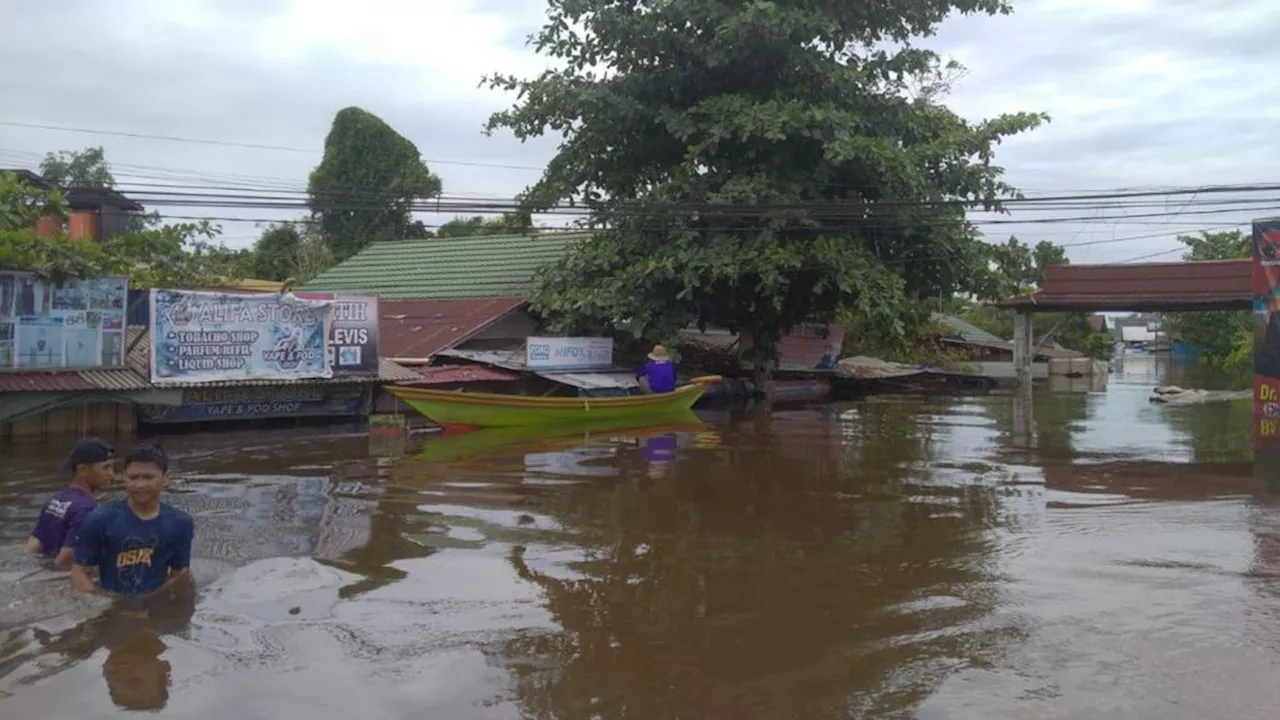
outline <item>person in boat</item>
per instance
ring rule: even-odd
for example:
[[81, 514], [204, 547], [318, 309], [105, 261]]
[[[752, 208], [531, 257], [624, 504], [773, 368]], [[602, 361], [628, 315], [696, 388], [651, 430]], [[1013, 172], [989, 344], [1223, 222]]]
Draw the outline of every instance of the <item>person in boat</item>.
[[95, 494], [110, 485], [114, 478], [115, 451], [112, 446], [97, 438], [87, 437], [77, 442], [60, 466], [60, 471], [71, 475], [70, 485], [53, 496], [43, 508], [26, 544], [26, 553], [52, 559], [57, 569], [68, 569], [72, 566], [75, 550], [85, 518], [99, 506]]
[[[89, 592], [103, 592], [126, 596], [139, 596], [168, 588], [175, 589], [188, 578], [194, 534], [194, 523], [191, 515], [160, 501], [160, 494], [169, 477], [169, 459], [163, 449], [154, 444], [141, 444], [126, 455], [124, 468], [126, 500], [95, 509], [83, 522], [71, 575], [72, 584], [78, 589]], [[91, 571], [96, 568], [99, 572], [100, 585], [93, 580]]]
[[676, 387], [676, 372], [675, 367], [664, 345], [659, 344], [654, 346], [637, 378], [642, 391], [646, 393], [668, 393], [674, 391]]
[[824, 354], [814, 368], [820, 370], [834, 370], [837, 366], [837, 350], [833, 344], [827, 344], [824, 350]]

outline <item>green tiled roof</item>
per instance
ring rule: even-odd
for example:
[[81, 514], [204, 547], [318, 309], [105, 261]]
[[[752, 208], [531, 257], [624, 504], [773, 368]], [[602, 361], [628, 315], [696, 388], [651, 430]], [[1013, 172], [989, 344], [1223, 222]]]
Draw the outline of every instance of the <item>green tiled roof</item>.
[[379, 295], [383, 297], [430, 298], [449, 298], [526, 295], [535, 272], [541, 266], [561, 260], [573, 243], [591, 238], [590, 233], [571, 233], [550, 231], [526, 236], [479, 236], [456, 238], [435, 238], [375, 243], [301, 287], [299, 291]]
[[1005, 340], [956, 316], [938, 314], [933, 317], [948, 328], [964, 341], [974, 343], [1004, 342]]

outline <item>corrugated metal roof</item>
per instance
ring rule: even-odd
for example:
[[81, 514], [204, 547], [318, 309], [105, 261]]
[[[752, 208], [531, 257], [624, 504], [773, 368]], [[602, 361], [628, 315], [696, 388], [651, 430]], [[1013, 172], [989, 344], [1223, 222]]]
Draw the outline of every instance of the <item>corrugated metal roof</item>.
[[520, 379], [520, 373], [479, 365], [451, 365], [449, 366], [428, 366], [416, 368], [420, 381], [424, 384], [450, 384], [472, 382], [497, 381], [512, 381]]
[[375, 243], [306, 284], [299, 291], [376, 294], [384, 298], [471, 298], [483, 296], [522, 296], [526, 294], [537, 268], [563, 259], [572, 244], [589, 239], [592, 234], [549, 231], [522, 236], [479, 236], [459, 238], [436, 238]]
[[516, 350], [484, 350], [456, 349], [441, 350], [435, 354], [439, 356], [460, 359], [515, 371], [522, 372], [526, 370], [526, 352], [524, 348]]
[[379, 374], [377, 379], [379, 382], [400, 383], [415, 383], [420, 381], [421, 377], [417, 372], [410, 368], [405, 367], [385, 357], [379, 357]]
[[573, 387], [587, 390], [610, 389], [627, 389], [639, 387], [633, 374], [624, 372], [610, 372], [544, 373], [538, 372], [538, 376]]
[[144, 390], [153, 387], [147, 378], [128, 368], [111, 368], [80, 371], [78, 374], [85, 380], [99, 389], [123, 391], [132, 390]]
[[1246, 259], [1234, 260], [1105, 265], [1060, 265], [1047, 267], [1043, 287], [1035, 293], [1010, 298], [997, 304], [1005, 307], [1085, 311], [1157, 311], [1251, 309], [1253, 261]]
[[[1068, 358], [1085, 357], [1084, 353], [1063, 348], [1046, 346], [1040, 349], [1035, 359]], [[962, 341], [962, 347], [978, 347], [1008, 352], [1012, 355], [1014, 348], [1012, 341], [985, 342], [977, 342], [971, 343]], [[942, 343], [957, 344], [955, 340], [948, 338], [941, 338]]]
[[379, 352], [384, 356], [404, 361], [425, 361], [442, 350], [450, 348], [480, 332], [525, 303], [521, 297], [478, 297], [453, 299], [384, 299], [379, 302]]
[[[638, 386], [633, 373], [625, 368], [616, 368], [611, 371], [587, 372], [537, 372], [536, 374], [549, 380], [584, 389], [598, 389], [629, 388]], [[438, 356], [465, 360], [517, 372], [527, 372], [525, 348], [514, 350], [486, 350], [452, 349], [439, 352]]]
[[1003, 342], [1005, 339], [999, 337], [970, 323], [959, 317], [951, 315], [934, 314], [934, 319], [952, 331], [958, 338], [967, 342]]
[[47, 392], [90, 391], [98, 388], [86, 380], [78, 372], [25, 372], [21, 371], [9, 372], [0, 372], [0, 392]]

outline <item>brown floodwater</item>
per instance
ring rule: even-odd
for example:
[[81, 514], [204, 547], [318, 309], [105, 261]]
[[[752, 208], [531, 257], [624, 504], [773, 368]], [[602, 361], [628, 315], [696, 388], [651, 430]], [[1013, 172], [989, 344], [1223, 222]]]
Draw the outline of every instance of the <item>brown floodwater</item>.
[[189, 603], [123, 608], [70, 592], [63, 578], [16, 553], [44, 499], [64, 481], [51, 472], [63, 447], [6, 448], [0, 510], [0, 718], [106, 718], [161, 707], [161, 716], [200, 719], [448, 718], [629, 719], [868, 718], [1271, 718], [1280, 704], [1280, 505], [1253, 479], [1247, 402], [1175, 409], [1147, 404], [1153, 368], [1132, 359], [1104, 393], [1038, 393], [1031, 439], [1016, 431], [1011, 396], [883, 397], [830, 407], [698, 413], [703, 424], [604, 430], [570, 436], [427, 439], [420, 454], [403, 456], [396, 443], [332, 429], [208, 433], [164, 438], [176, 461], [170, 501], [195, 515], [197, 596]]

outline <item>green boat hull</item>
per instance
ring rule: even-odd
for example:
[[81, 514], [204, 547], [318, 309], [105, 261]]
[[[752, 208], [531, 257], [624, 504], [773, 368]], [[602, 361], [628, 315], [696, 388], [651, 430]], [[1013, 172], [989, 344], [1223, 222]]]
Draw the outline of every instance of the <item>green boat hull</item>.
[[562, 424], [589, 421], [613, 421], [652, 418], [690, 410], [706, 391], [709, 382], [695, 382], [669, 393], [616, 397], [594, 398], [532, 397], [483, 393], [451, 392], [392, 386], [386, 389], [429, 419], [441, 425], [461, 425], [485, 428]]

